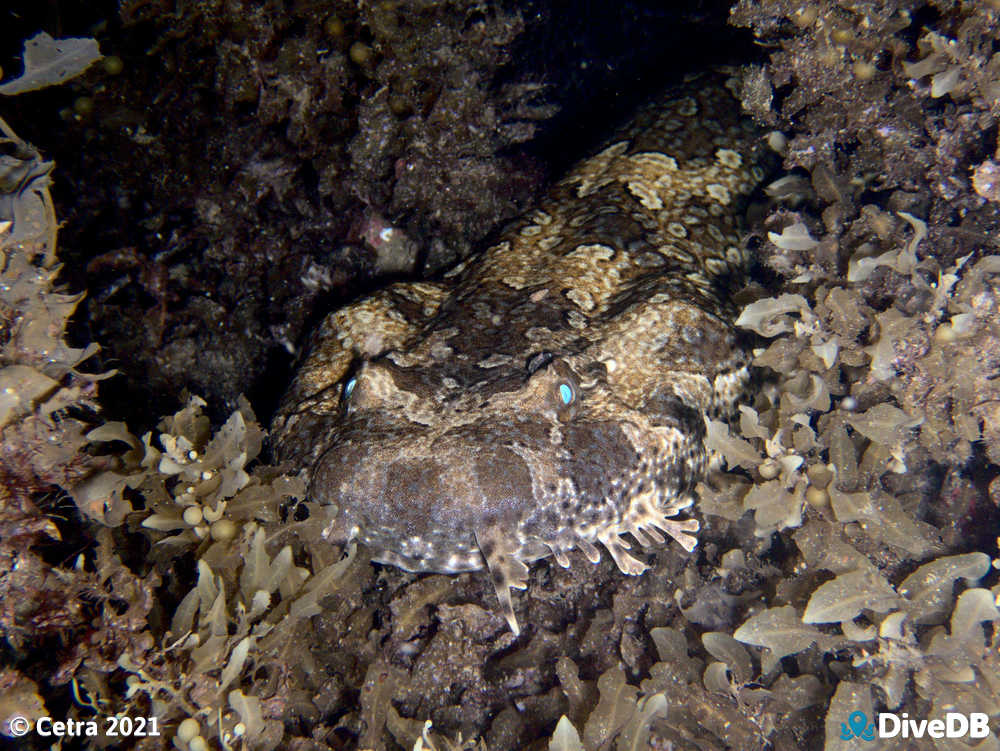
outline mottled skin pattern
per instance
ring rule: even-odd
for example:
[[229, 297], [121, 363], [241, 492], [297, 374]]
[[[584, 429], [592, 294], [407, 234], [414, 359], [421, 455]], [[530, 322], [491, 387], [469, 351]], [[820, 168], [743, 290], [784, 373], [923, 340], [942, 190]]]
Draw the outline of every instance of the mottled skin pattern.
[[332, 541], [357, 540], [373, 549], [374, 559], [412, 571], [457, 572], [489, 568], [504, 615], [518, 634], [509, 588], [525, 588], [529, 561], [551, 554], [564, 567], [574, 546], [596, 563], [601, 543], [625, 574], [640, 574], [647, 566], [631, 554], [626, 532], [639, 544], [663, 543], [663, 531], [690, 552], [696, 545], [697, 520], [673, 518], [692, 503], [692, 488], [705, 471], [704, 417], [730, 413], [747, 380], [746, 358], [731, 324], [730, 283], [746, 266], [736, 224], [746, 198], [763, 176], [755, 165], [761, 137], [745, 120], [723, 74], [692, 79], [645, 109], [599, 153], [578, 165], [552, 189], [540, 208], [509, 229], [500, 242], [435, 283], [399, 283], [337, 311], [325, 320], [274, 421], [273, 434], [278, 457], [308, 472], [310, 499], [337, 508], [326, 535]]

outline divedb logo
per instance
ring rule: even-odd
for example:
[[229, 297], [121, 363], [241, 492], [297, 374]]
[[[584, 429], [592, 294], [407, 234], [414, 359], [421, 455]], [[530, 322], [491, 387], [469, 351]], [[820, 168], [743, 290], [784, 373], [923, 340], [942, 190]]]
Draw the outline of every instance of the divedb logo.
[[877, 723], [870, 722], [865, 712], [855, 711], [850, 714], [846, 723], [841, 723], [840, 737], [844, 740], [872, 741], [876, 738], [918, 738], [929, 737], [934, 739], [947, 738], [962, 738], [981, 739], [990, 735], [989, 718], [985, 713], [962, 713], [952, 712], [946, 713], [943, 719], [911, 719], [907, 713], [879, 713]]

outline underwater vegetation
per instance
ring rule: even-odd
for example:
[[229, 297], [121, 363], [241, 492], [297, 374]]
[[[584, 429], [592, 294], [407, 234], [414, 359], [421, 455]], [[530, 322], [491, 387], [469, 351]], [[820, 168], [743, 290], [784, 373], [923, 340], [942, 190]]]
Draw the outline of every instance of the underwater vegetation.
[[[992, 730], [984, 739], [880, 738], [879, 748], [998, 749], [1000, 629], [997, 538], [1000, 534], [1000, 192], [997, 188], [1000, 64], [993, 45], [1000, 9], [993, 3], [746, 2], [664, 15], [666, 24], [725, 37], [727, 20], [753, 41], [742, 60], [742, 102], [784, 164], [751, 216], [747, 241], [761, 263], [754, 282], [736, 297], [759, 385], [732, 423], [710, 421], [705, 434], [719, 466], [698, 488], [698, 548], [645, 550], [646, 574], [626, 578], [606, 559], [595, 567], [574, 551], [569, 569], [539, 560], [515, 600], [523, 631], [516, 639], [491, 603], [491, 583], [480, 574], [418, 575], [371, 565], [363, 548], [331, 546], [322, 536], [332, 511], [312, 501], [294, 468], [272, 465], [265, 428], [307, 328], [332, 307], [403, 272], [426, 278], [480, 248], [485, 237], [531, 204], [548, 169], [530, 148], [571, 104], [551, 81], [577, 92], [605, 85], [567, 52], [578, 48], [550, 29], [563, 19], [548, 5], [464, 3], [123, 3], [98, 28], [36, 41], [22, 76], [7, 70], [0, 86], [0, 431], [0, 732], [11, 736], [11, 718], [157, 717], [160, 735], [87, 741], [91, 747], [211, 749], [855, 749], [853, 713], [939, 719], [949, 712], [986, 714]], [[596, 12], [564, 22], [573, 35], [604, 21]], [[635, 24], [657, 29], [657, 13], [638, 5]], [[31, 733], [22, 747], [47, 748], [52, 742]], [[675, 73], [696, 71], [702, 60], [693, 55]]]

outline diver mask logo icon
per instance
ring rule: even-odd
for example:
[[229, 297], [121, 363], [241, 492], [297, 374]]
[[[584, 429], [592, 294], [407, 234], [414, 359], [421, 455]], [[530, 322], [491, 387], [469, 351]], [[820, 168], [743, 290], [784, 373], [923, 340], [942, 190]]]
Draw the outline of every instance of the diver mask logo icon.
[[858, 738], [867, 741], [875, 740], [875, 723], [869, 724], [867, 716], [863, 711], [855, 711], [850, 714], [847, 723], [841, 723], [841, 730], [840, 737], [844, 740], [849, 740], [853, 738]]

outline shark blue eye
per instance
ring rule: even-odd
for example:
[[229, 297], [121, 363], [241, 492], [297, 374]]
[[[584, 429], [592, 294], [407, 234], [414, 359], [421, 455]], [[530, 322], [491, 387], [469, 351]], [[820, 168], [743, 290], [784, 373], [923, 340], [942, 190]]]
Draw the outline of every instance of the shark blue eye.
[[559, 385], [559, 393], [564, 405], [568, 405], [572, 403], [575, 397], [574, 389], [568, 384], [564, 383]]
[[344, 387], [343, 394], [343, 398], [346, 399], [350, 397], [356, 385], [357, 379], [354, 377], [348, 380]]

